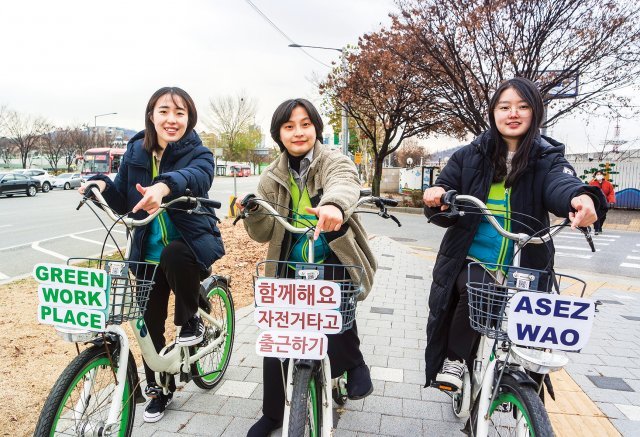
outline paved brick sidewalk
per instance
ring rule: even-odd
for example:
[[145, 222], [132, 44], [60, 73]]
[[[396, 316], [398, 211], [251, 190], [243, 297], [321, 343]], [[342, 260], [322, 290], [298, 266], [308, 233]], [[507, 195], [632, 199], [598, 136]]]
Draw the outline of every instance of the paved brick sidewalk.
[[[435, 253], [402, 245], [386, 237], [372, 239], [372, 245], [380, 263], [374, 288], [367, 300], [359, 304], [357, 317], [362, 351], [372, 371], [375, 392], [364, 400], [347, 402], [345, 406], [334, 411], [335, 435], [340, 437], [384, 435], [393, 436], [442, 436], [461, 435], [462, 422], [452, 414], [449, 397], [433, 389], [424, 389], [424, 357], [427, 298]], [[559, 435], [619, 435], [636, 436], [640, 419], [640, 316], [640, 288], [631, 281], [603, 282], [601, 277], [584, 278], [595, 284], [589, 291], [605, 303], [598, 316], [590, 345], [580, 354], [570, 354], [564, 393], [579, 393], [567, 396], [567, 404], [554, 404], [554, 425]], [[220, 385], [210, 391], [200, 390], [192, 382], [180, 388], [163, 419], [155, 424], [142, 423], [143, 405], [137, 408], [134, 436], [245, 436], [248, 429], [261, 414], [262, 384], [262, 359], [255, 354], [255, 341], [258, 330], [254, 325], [252, 307], [246, 307], [237, 312], [237, 330], [231, 363]], [[591, 406], [587, 408], [571, 402], [583, 393]], [[593, 433], [601, 428], [587, 426], [590, 418], [603, 422], [604, 432]]]

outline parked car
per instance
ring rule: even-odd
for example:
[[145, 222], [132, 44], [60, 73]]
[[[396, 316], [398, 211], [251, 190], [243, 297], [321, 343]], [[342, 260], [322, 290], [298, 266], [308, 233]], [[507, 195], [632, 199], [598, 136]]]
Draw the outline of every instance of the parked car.
[[53, 186], [53, 182], [55, 178], [45, 170], [39, 169], [21, 169], [19, 170], [13, 170], [14, 173], [22, 174], [26, 176], [40, 181], [41, 188], [40, 188], [43, 193], [49, 192]]
[[80, 173], [62, 173], [55, 178], [53, 182], [53, 187], [58, 188], [62, 188], [66, 190], [73, 188], [77, 188], [81, 186], [82, 178]]
[[18, 173], [0, 173], [0, 193], [8, 197], [11, 197], [15, 194], [25, 194], [30, 197], [35, 196], [41, 187], [40, 181], [34, 179]]

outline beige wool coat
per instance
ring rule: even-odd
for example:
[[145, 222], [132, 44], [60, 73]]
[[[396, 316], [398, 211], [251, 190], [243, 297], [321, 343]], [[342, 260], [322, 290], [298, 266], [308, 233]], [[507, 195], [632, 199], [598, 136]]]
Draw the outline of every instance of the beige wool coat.
[[[353, 214], [360, 195], [360, 183], [355, 166], [349, 158], [339, 152], [330, 150], [326, 145], [316, 142], [313, 154], [313, 159], [308, 172], [306, 185], [310, 198], [314, 198], [321, 189], [322, 195], [318, 205], [333, 204], [338, 205], [344, 213], [344, 223], [348, 224], [347, 232], [329, 243], [330, 248], [343, 265], [363, 266], [364, 272], [361, 280], [364, 291], [359, 296], [359, 300], [365, 299], [372, 287], [377, 264], [376, 260], [368, 244], [368, 238], [365, 230], [357, 215]], [[274, 208], [285, 217], [290, 213], [282, 206], [289, 207], [291, 200], [288, 155], [284, 152], [264, 170], [260, 178], [256, 196], [279, 205]], [[257, 242], [269, 242], [267, 260], [279, 260], [285, 235], [285, 229], [277, 223], [274, 217], [262, 213], [259, 209], [256, 213], [250, 214], [243, 222], [250, 237]], [[266, 271], [266, 275], [274, 275], [274, 271]]]

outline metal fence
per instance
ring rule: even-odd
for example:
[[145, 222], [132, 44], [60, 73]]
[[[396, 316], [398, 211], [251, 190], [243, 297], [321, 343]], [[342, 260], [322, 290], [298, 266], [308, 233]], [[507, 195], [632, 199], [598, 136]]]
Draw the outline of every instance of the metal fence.
[[[611, 175], [611, 179], [615, 187], [616, 201], [615, 208], [640, 209], [640, 162], [618, 162], [613, 169], [619, 173]], [[571, 162], [578, 175], [586, 175], [585, 182], [591, 182], [594, 168], [599, 168], [599, 164], [594, 161], [592, 162]]]

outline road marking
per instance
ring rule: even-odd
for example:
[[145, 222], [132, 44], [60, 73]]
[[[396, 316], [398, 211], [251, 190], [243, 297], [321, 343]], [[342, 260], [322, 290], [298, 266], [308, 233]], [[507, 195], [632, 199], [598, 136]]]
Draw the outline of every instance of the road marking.
[[[581, 251], [590, 251], [592, 250], [588, 247], [575, 247], [571, 246], [555, 245], [555, 248], [558, 249], [578, 250]], [[600, 251], [600, 249], [596, 249], [596, 251]]]
[[[31, 244], [31, 248], [33, 249], [49, 255], [62, 260], [66, 261], [70, 258], [63, 255], [53, 251], [40, 247], [39, 244], [41, 241], [38, 242], [35, 242]], [[42, 240], [42, 241], [46, 241], [47, 240]]]
[[12, 224], [9, 224], [5, 225], [0, 225], [0, 228], [4, 228], [13, 226]]
[[8, 278], [10, 277], [6, 275], [1, 272], [0, 273], [0, 280], [10, 279]]
[[636, 268], [640, 269], [640, 264], [628, 263], [621, 263], [620, 266], [621, 267]]
[[640, 260], [640, 256], [630, 256], [630, 255], [626, 257], [626, 259], [633, 260]]
[[556, 256], [567, 257], [585, 259], [591, 259], [592, 257], [592, 255], [573, 254], [560, 252], [556, 252], [555, 254]]
[[[72, 234], [70, 234], [69, 237], [79, 240], [91, 243], [97, 244], [102, 246], [103, 244], [103, 242], [82, 237]], [[104, 245], [107, 247], [113, 248], [117, 247], [113, 245], [107, 243], [107, 244]]]
[[[553, 238], [556, 240], [561, 239], [561, 238], [575, 240], [585, 240], [585, 236], [564, 236], [560, 235]], [[618, 241], [618, 240], [607, 238], [601, 238], [598, 236], [593, 236], [592, 234], [592, 239], [595, 241], [599, 242], [599, 243], [603, 241], [613, 242]], [[600, 243], [603, 244], [605, 243]]]
[[[4, 251], [9, 250], [25, 247], [31, 246], [36, 243], [40, 243], [57, 239], [69, 237], [73, 234], [64, 234], [52, 237], [51, 237], [33, 242], [30, 242], [12, 246], [2, 247], [1, 246], [0, 251]], [[104, 227], [100, 227], [96, 228], [83, 231], [77, 232], [74, 234], [81, 234], [98, 231], [99, 230], [104, 230]]]

